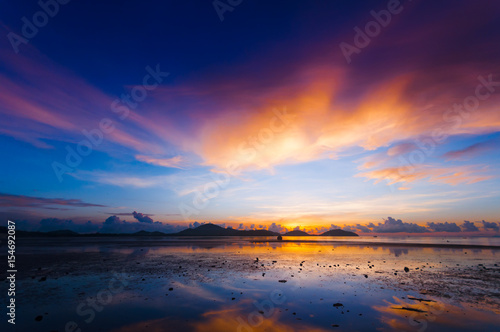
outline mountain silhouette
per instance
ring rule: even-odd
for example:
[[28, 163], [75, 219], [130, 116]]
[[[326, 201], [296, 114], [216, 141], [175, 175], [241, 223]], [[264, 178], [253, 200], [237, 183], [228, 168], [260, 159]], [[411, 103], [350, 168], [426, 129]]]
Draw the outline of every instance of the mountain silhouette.
[[311, 235], [303, 231], [298, 230], [295, 230], [288, 232], [282, 235], [285, 236], [311, 236]]
[[169, 235], [174, 236], [276, 236], [280, 234], [278, 233], [266, 230], [238, 230], [230, 228], [224, 228], [214, 224], [210, 223], [199, 226], [195, 228], [191, 228]]
[[359, 235], [353, 232], [343, 230], [339, 229], [333, 229], [335, 230], [330, 230], [319, 235], [322, 236], [359, 236]]
[[[157, 237], [194, 236], [277, 236], [281, 234], [279, 233], [267, 230], [239, 230], [231, 228], [226, 228], [210, 223], [199, 226], [195, 228], [189, 228], [176, 233], [165, 233], [157, 231], [144, 231], [144, 230], [133, 233], [104, 233], [80, 234], [70, 230], [61, 230], [45, 232], [35, 231], [37, 232], [17, 230], [16, 235], [23, 237], [94, 237], [92, 236], [107, 237], [119, 236], [136, 237], [153, 236]], [[355, 233], [339, 229], [335, 229], [323, 233], [319, 236], [359, 236]], [[281, 236], [314, 236], [303, 231], [295, 230], [284, 234]], [[7, 233], [7, 228], [0, 225], [0, 234]]]

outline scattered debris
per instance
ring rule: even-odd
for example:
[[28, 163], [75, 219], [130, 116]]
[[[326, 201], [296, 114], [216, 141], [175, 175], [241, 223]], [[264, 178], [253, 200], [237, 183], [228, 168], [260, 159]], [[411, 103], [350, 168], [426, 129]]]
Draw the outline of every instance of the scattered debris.
[[422, 302], [437, 302], [433, 300], [430, 300], [419, 298], [412, 297], [408, 296], [408, 299], [411, 300]]
[[392, 309], [400, 310], [404, 310], [416, 312], [423, 313], [428, 312], [426, 311], [414, 308], [406, 307], [392, 307]]

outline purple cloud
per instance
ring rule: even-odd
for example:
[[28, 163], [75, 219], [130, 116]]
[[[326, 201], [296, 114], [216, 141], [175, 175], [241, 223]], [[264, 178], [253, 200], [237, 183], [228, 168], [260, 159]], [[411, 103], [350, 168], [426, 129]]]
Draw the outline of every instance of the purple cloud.
[[47, 219], [42, 219], [39, 223], [40, 226], [38, 230], [44, 232], [54, 231], [61, 230], [68, 230], [73, 231], [79, 233], [90, 233], [98, 231], [99, 225], [92, 222], [93, 221], [88, 221], [83, 224], [74, 223], [73, 220], [53, 218], [45, 218]]
[[465, 232], [475, 232], [479, 231], [478, 227], [472, 222], [465, 220], [464, 219], [464, 223], [460, 226], [463, 230]]
[[493, 139], [491, 140], [477, 143], [469, 146], [463, 149], [459, 150], [450, 151], [444, 154], [443, 157], [448, 160], [468, 160], [480, 154], [494, 149], [498, 147], [498, 139]]
[[48, 198], [40, 197], [33, 197], [29, 196], [19, 195], [6, 194], [0, 193], [0, 207], [15, 207], [34, 208], [57, 209], [49, 206], [56, 205], [62, 206], [81, 207], [105, 207], [105, 205], [95, 204], [84, 202], [79, 199]]
[[413, 233], [425, 233], [430, 231], [426, 227], [418, 225], [414, 223], [406, 223], [399, 219], [397, 220], [389, 216], [388, 219], [384, 220], [384, 223], [378, 223], [378, 225], [370, 224], [368, 225], [373, 227], [373, 232], [378, 233], [396, 233], [400, 232]]
[[153, 223], [153, 219], [148, 216], [138, 212], [134, 211], [132, 214], [134, 218], [138, 220], [139, 222], [148, 223], [150, 224]]
[[493, 230], [497, 232], [500, 231], [500, 228], [498, 223], [494, 222], [489, 222], [482, 220], [483, 227], [485, 231], [489, 230]]
[[459, 226], [455, 223], [447, 223], [449, 222], [440, 223], [428, 222], [427, 225], [432, 231], [439, 232], [461, 232], [461, 230]]
[[277, 232], [278, 233], [282, 233], [287, 232], [287, 229], [280, 224], [272, 223], [268, 228], [269, 231]]

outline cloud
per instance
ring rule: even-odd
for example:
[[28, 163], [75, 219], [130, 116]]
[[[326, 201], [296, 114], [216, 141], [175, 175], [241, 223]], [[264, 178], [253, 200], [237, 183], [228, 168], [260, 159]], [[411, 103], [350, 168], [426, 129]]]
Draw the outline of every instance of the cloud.
[[461, 232], [461, 230], [459, 226], [455, 223], [447, 223], [449, 222], [440, 223], [428, 222], [427, 225], [430, 230], [437, 232]]
[[[93, 149], [112, 151], [118, 145], [143, 153], [161, 154], [166, 152], [165, 143], [159, 142], [157, 138], [136, 125], [116, 126], [119, 116], [109, 116], [110, 109], [115, 99], [76, 75], [66, 68], [55, 63], [31, 45], [24, 45], [23, 53], [15, 54], [10, 49], [0, 48], [0, 61], [11, 70], [0, 73], [0, 85], [2, 89], [0, 93], [0, 115], [9, 117], [10, 121], [1, 121], [0, 126], [0, 132], [31, 144], [39, 148], [54, 148], [47, 141], [58, 141], [76, 143], [83, 139], [82, 128], [90, 131], [99, 127], [99, 122], [104, 118], [112, 118], [115, 126], [113, 131], [106, 135], [106, 140], [113, 144], [106, 144], [94, 145]], [[134, 112], [129, 110], [128, 118], [134, 118]], [[8, 73], [14, 74], [14, 80]]]
[[286, 227], [284, 227], [280, 224], [273, 223], [267, 228], [270, 232], [271, 231], [279, 233], [284, 233], [288, 231]]
[[78, 224], [73, 222], [73, 220], [62, 219], [54, 218], [47, 218], [40, 221], [38, 230], [44, 232], [54, 231], [61, 230], [70, 230], [79, 233], [92, 233], [98, 231], [99, 226], [91, 221], [87, 221], [86, 223], [82, 224]]
[[480, 230], [473, 224], [475, 223], [465, 220], [464, 219], [464, 223], [460, 226], [463, 230], [465, 232], [476, 232]]
[[311, 232], [315, 234], [320, 234], [325, 232], [329, 230], [329, 228], [322, 226], [324, 227], [316, 227], [311, 230], [308, 231]]
[[166, 186], [173, 183], [172, 182], [176, 177], [172, 175], [148, 176], [138, 176], [99, 171], [86, 171], [78, 170], [78, 171], [68, 174], [79, 180], [93, 182], [121, 187], [149, 188], [151, 187]]
[[187, 228], [186, 226], [178, 225], [174, 225], [163, 223], [158, 221], [150, 223], [148, 222], [129, 222], [121, 219], [117, 216], [109, 216], [105, 221], [99, 231], [103, 233], [134, 233], [142, 230], [151, 232], [156, 231], [167, 233], [172, 233], [180, 231]]
[[[384, 168], [356, 174], [357, 177], [364, 177], [370, 180], [375, 180], [375, 184], [379, 183], [384, 180], [390, 185], [398, 183], [411, 183], [419, 180], [426, 179], [432, 183], [443, 183], [451, 185], [466, 184], [471, 184], [487, 180], [494, 177], [484, 173], [488, 170], [487, 166], [477, 166], [472, 165], [452, 167], [448, 168], [435, 166], [421, 165], [401, 167], [394, 167]], [[405, 186], [401, 189], [407, 189]]]
[[51, 231], [63, 229], [68, 229], [74, 225], [72, 220], [65, 220], [54, 218], [50, 218], [46, 219], [42, 219], [40, 222], [40, 230], [43, 231]]
[[482, 221], [483, 227], [485, 231], [489, 230], [493, 230], [497, 232], [500, 231], [499, 223], [493, 222], [487, 222], [483, 220]]
[[397, 220], [389, 216], [383, 223], [378, 223], [378, 225], [370, 224], [369, 225], [375, 233], [396, 233], [400, 232], [411, 233], [426, 233], [430, 231], [423, 226], [418, 225], [414, 223], [406, 223], [399, 219]]
[[492, 150], [498, 148], [499, 140], [497, 139], [493, 139], [491, 140], [477, 143], [460, 150], [450, 151], [444, 154], [443, 157], [447, 160], [468, 160], [478, 155]]
[[132, 213], [134, 218], [138, 220], [139, 222], [152, 224], [153, 223], [153, 219], [152, 219], [148, 216], [141, 213], [138, 213], [135, 211]]
[[206, 223], [200, 223], [196, 221], [194, 222], [189, 224], [189, 228], [196, 228]]
[[[431, 73], [412, 74], [389, 79], [366, 91], [362, 100], [355, 98], [356, 102], [346, 102], [343, 88], [331, 81], [331, 77], [336, 77], [349, 85], [345, 69], [327, 70], [323, 68], [310, 68], [296, 74], [291, 81], [296, 82], [305, 81], [309, 83], [299, 89], [292, 84], [282, 86], [274, 90], [254, 93], [255, 105], [253, 109], [242, 110], [238, 119], [230, 114], [238, 105], [228, 106], [227, 113], [219, 110], [219, 115], [205, 124], [198, 145], [192, 148], [207, 164], [224, 170], [230, 162], [237, 164], [242, 170], [269, 169], [278, 165], [299, 163], [314, 160], [323, 159], [349, 149], [359, 147], [368, 151], [396, 144], [388, 152], [389, 157], [404, 153], [417, 148], [413, 143], [397, 143], [410, 140], [423, 136], [430, 136], [435, 129], [440, 129], [450, 135], [469, 134], [481, 134], [485, 132], [494, 132], [500, 129], [500, 115], [494, 112], [493, 97], [481, 103], [481, 118], [473, 114], [456, 129], [450, 130], [451, 125], [443, 123], [443, 115], [451, 106], [444, 96], [428, 101], [435, 106], [431, 108], [421, 108], [408, 92], [413, 87], [419, 86], [419, 93], [424, 94], [426, 89], [422, 83], [430, 78]], [[270, 123], [276, 116], [272, 108], [276, 108], [283, 113], [287, 123], [283, 130], [275, 133], [270, 132]], [[465, 76], [468, 69], [462, 68], [456, 72], [462, 72]], [[268, 138], [262, 140], [263, 133], [267, 133]], [[467, 95], [472, 92], [455, 91]], [[281, 101], [281, 105], [276, 102], [270, 103], [269, 100]], [[280, 110], [286, 105], [286, 113]], [[450, 81], [449, 85], [458, 85]]]
[[[368, 233], [372, 232], [377, 233], [395, 233], [399, 232], [414, 233], [443, 232], [461, 232], [462, 230], [465, 232], [478, 232], [479, 230], [472, 221], [466, 221], [460, 226], [453, 222], [449, 223], [450, 222], [427, 222], [427, 227], [412, 223], [406, 223], [398, 219], [399, 220], [389, 217], [382, 223], [378, 223], [378, 225], [371, 223], [364, 225], [359, 224], [353, 225], [344, 225], [343, 230], [355, 232], [359, 232]], [[483, 220], [482, 223], [485, 231], [491, 230], [500, 231], [500, 227], [498, 223], [492, 222], [487, 222]]]
[[375, 168], [388, 163], [394, 160], [394, 157], [419, 149], [416, 144], [409, 142], [403, 143], [397, 143], [385, 151], [378, 152], [362, 158], [361, 160], [363, 163], [358, 169], [362, 170], [365, 169]]
[[[105, 212], [105, 214], [119, 216], [133, 216], [133, 211], [132, 213], [126, 212]], [[166, 215], [170, 216], [175, 215], [180, 215], [178, 214], [163, 214], [161, 215]], [[145, 216], [155, 216], [152, 214], [142, 214]]]
[[16, 207], [33, 208], [37, 208], [54, 209], [50, 206], [58, 206], [81, 207], [105, 207], [105, 205], [94, 204], [81, 201], [80, 199], [47, 198], [40, 197], [36, 197], [20, 195], [16, 195], [6, 194], [0, 193], [0, 207]]
[[332, 224], [331, 223], [330, 227], [324, 227], [326, 226], [318, 227], [317, 227], [313, 229], [313, 233], [318, 234], [320, 234], [330, 230], [339, 229], [340, 229], [340, 227], [336, 225]]
[[[218, 170], [225, 169], [231, 161], [237, 163], [240, 170], [271, 169], [279, 165], [306, 162], [335, 156], [348, 149], [359, 148], [369, 151], [394, 145], [388, 152], [390, 156], [409, 150], [406, 142], [441, 128], [451, 135], [474, 135], [495, 132], [500, 129], [497, 94], [481, 102], [481, 112], [473, 113], [460, 121], [460, 125], [452, 131], [447, 130], [453, 123], [443, 123], [443, 114], [451, 107], [450, 100], [474, 93], [470, 79], [480, 73], [497, 72], [496, 52], [481, 33], [491, 20], [496, 7], [490, 4], [480, 8], [463, 4], [455, 7], [460, 11], [476, 13], [481, 19], [468, 20], [467, 24], [439, 20], [423, 29], [408, 25], [379, 37], [382, 45], [393, 47], [395, 52], [389, 62], [384, 56], [373, 56], [370, 65], [348, 65], [339, 53], [336, 59], [318, 60], [317, 54], [324, 54], [335, 41], [329, 39], [307, 47], [309, 56], [299, 59], [292, 57], [278, 59], [267, 53], [218, 74], [201, 76], [168, 86], [162, 85], [149, 93], [140, 112], [130, 110], [127, 121], [120, 121], [116, 113], [114, 118], [119, 126], [105, 138], [113, 144], [102, 144], [96, 147], [111, 153], [119, 146], [143, 162], [166, 167], [184, 167], [178, 153], [195, 155], [202, 164], [211, 166]], [[12, 120], [0, 122], [0, 132], [43, 148], [51, 148], [51, 141], [76, 142], [82, 139], [81, 128], [93, 129], [103, 117], [109, 117], [111, 103], [115, 99], [42, 54], [30, 44], [25, 46], [21, 55], [4, 48], [0, 51], [0, 61], [10, 70], [0, 73], [0, 114]], [[457, 49], [456, 34], [479, 37], [468, 39], [469, 48], [476, 51], [461, 58], [451, 52], [444, 57], [442, 51]], [[276, 118], [275, 110], [282, 110], [287, 107], [287, 116]], [[370, 46], [368, 53], [379, 54], [380, 48]], [[446, 49], [433, 47], [447, 39]], [[256, 71], [251, 62], [256, 60], [260, 68], [269, 69]], [[339, 34], [337, 43], [345, 39]], [[477, 61], [463, 61], [471, 57]], [[137, 184], [137, 179], [128, 179]]]
[[177, 168], [181, 169], [185, 168], [186, 164], [186, 160], [181, 156], [177, 156], [170, 158], [156, 158], [148, 156], [142, 155], [136, 155], [136, 159], [143, 162], [159, 166], [173, 168]]
[[356, 232], [356, 228], [353, 226], [346, 225], [348, 226], [344, 226], [342, 229], [345, 231], [352, 232]]
[[389, 149], [388, 148], [387, 155], [390, 156], [394, 156], [407, 153], [419, 148], [414, 143], [408, 142], [406, 143], [403, 143], [395, 145]]
[[380, 153], [375, 153], [358, 160], [363, 163], [357, 168], [360, 170], [368, 169], [373, 168], [379, 166], [385, 162], [387, 161], [387, 157], [386, 153], [382, 152], [378, 152]]
[[[344, 225], [343, 230], [351, 232], [372, 233], [372, 231], [368, 226], [370, 225], [365, 225], [357, 224], [355, 225]], [[376, 227], [376, 226], [372, 224], [371, 223], [372, 227]]]
[[[350, 148], [371, 153], [388, 148], [387, 154], [391, 156], [410, 151], [408, 143], [416, 137], [427, 135], [438, 128], [452, 135], [479, 135], [499, 131], [498, 94], [492, 94], [490, 98], [481, 102], [480, 112], [474, 112], [461, 119], [455, 111], [450, 114], [461, 121], [457, 129], [450, 130], [454, 123], [443, 121], [443, 115], [451, 108], [450, 102], [474, 93], [475, 77], [481, 73], [497, 72], [497, 50], [483, 52], [491, 49], [491, 36], [480, 32], [492, 22], [493, 5], [476, 6], [460, 4], [454, 10], [472, 9], [486, 15], [472, 15], [481, 19], [469, 19], [460, 24], [444, 24], [441, 19], [423, 28], [403, 29], [381, 36], [378, 45], [394, 46], [393, 62], [381, 56], [372, 56], [369, 65], [349, 65], [328, 60], [327, 65], [314, 61], [319, 53], [313, 46], [305, 48], [313, 56], [293, 63], [293, 57], [281, 58], [279, 65], [267, 63], [268, 68], [274, 65], [287, 74], [264, 70], [266, 62], [259, 62], [260, 68], [254, 75], [233, 75], [243, 69], [231, 67], [231, 72], [182, 80], [182, 87], [177, 83], [159, 87], [149, 95], [139, 113], [131, 112], [127, 121], [122, 121], [99, 148], [123, 152], [151, 164], [170, 167], [180, 165], [176, 150], [195, 155], [202, 164], [218, 169], [225, 169], [230, 161], [235, 161], [242, 171], [273, 168], [280, 165], [306, 162], [336, 156]], [[50, 148], [53, 142], [74, 142], [82, 138], [81, 129], [93, 129], [103, 116], [117, 117], [108, 110], [113, 98], [35, 51], [15, 55], [2, 49], [1, 61], [8, 70], [0, 73], [0, 115], [10, 120], [0, 122], [0, 132], [31, 143], [40, 148]], [[438, 183], [461, 184], [474, 183], [492, 178], [480, 165], [449, 169], [439, 166], [419, 166], [414, 173], [401, 178], [398, 169], [385, 168], [362, 175], [369, 179], [386, 180], [392, 183], [427, 180]], [[76, 179], [120, 186], [146, 188], [169, 184], [169, 178], [131, 174], [103, 174], [92, 177], [81, 176]], [[458, 48], [457, 38], [447, 38], [461, 33], [465, 36], [472, 36], [469, 47], [459, 54], [442, 52]], [[425, 47], [436, 45], [436, 41], [449, 43], [447, 48]], [[377, 45], [372, 45], [365, 52], [377, 51]], [[109, 148], [108, 141], [116, 143]], [[420, 108], [424, 104], [433, 108]], [[438, 16], [443, 13], [431, 12]]]
[[369, 233], [373, 232], [367, 227], [359, 224], [356, 225], [357, 230], [358, 230], [363, 233]]

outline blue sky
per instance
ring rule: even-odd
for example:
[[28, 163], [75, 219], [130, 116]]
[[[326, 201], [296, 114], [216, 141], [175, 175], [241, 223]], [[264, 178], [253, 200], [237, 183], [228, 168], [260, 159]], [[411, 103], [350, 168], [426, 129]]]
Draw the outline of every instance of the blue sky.
[[[498, 108], [500, 86], [498, 2], [447, 1], [438, 3], [384, 1], [286, 2], [244, 1], [223, 13], [210, 2], [139, 1], [73, 2], [58, 6], [57, 12], [28, 37], [24, 25], [44, 10], [34, 1], [19, 1], [7, 4], [1, 16], [0, 69], [0, 152], [6, 157], [0, 165], [0, 216], [21, 221], [28, 230], [43, 227], [78, 227], [91, 220], [93, 230], [111, 224], [124, 231], [142, 229], [178, 230], [196, 222], [212, 222], [243, 228], [300, 228], [315, 232], [337, 227], [356, 227], [373, 223], [391, 224], [394, 219], [427, 227], [429, 222], [463, 224], [464, 219], [475, 222], [481, 232], [498, 230], [500, 114]], [[151, 220], [138, 218], [134, 211], [150, 216]]]

